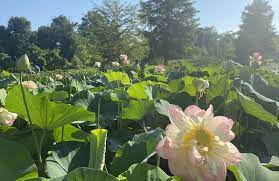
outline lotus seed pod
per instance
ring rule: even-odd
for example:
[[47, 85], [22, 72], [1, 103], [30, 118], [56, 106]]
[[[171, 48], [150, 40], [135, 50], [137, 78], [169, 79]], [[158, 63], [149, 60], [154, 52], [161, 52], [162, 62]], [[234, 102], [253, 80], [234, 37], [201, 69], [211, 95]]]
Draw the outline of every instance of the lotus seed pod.
[[29, 70], [30, 70], [30, 62], [28, 56], [25, 54], [19, 58], [16, 63], [16, 67], [17, 69], [22, 71]]
[[197, 92], [198, 91], [199, 91], [203, 89], [204, 83], [202, 79], [194, 79], [193, 82], [192, 82]]

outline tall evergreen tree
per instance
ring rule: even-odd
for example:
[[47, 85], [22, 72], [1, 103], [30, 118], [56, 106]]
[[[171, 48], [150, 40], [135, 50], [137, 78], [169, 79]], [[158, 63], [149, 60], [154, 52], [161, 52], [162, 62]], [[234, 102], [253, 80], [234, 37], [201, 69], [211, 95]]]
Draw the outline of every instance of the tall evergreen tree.
[[194, 47], [195, 39], [195, 34], [197, 25], [196, 10], [193, 6], [192, 0], [149, 0], [141, 2], [141, 15], [143, 22], [147, 25], [148, 29], [147, 37], [149, 37], [151, 49], [152, 52], [151, 57], [164, 58], [165, 60], [172, 59], [181, 58], [187, 56]]
[[261, 52], [264, 56], [268, 58], [272, 55], [273, 51], [273, 46], [272, 44], [275, 33], [274, 28], [272, 24], [273, 18], [274, 12], [273, 14], [272, 8], [266, 0], [254, 0], [251, 4], [246, 7], [243, 13], [242, 18], [242, 24], [240, 25], [240, 29], [238, 33], [238, 38], [236, 42], [237, 51], [237, 57], [239, 62], [246, 64], [249, 56], [254, 52]]

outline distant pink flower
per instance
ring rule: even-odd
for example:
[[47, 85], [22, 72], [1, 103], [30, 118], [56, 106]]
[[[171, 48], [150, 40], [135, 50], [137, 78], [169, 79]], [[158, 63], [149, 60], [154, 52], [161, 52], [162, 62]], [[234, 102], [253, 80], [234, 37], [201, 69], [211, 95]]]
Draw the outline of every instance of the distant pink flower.
[[156, 65], [154, 69], [154, 72], [157, 73], [164, 73], [165, 71], [165, 65], [163, 64], [158, 64], [160, 65]]
[[120, 66], [119, 62], [113, 61], [112, 64], [113, 65], [111, 66], [118, 67]]
[[252, 56], [249, 57], [250, 61], [250, 66], [252, 66], [254, 64], [261, 65], [262, 63], [263, 56], [262, 55], [260, 52], [254, 52]]
[[231, 131], [234, 121], [223, 116], [218, 116], [214, 117], [213, 112], [213, 107], [210, 105], [208, 109], [205, 111], [194, 105], [187, 107], [184, 112], [179, 106], [163, 103], [162, 104], [165, 111], [164, 115], [168, 115], [171, 122], [166, 128], [166, 135], [159, 143], [156, 148], [158, 155], [165, 159], [168, 159], [169, 168], [172, 174], [182, 177], [185, 180], [218, 181], [224, 181], [226, 177], [226, 167], [237, 163], [241, 161], [241, 155], [237, 148], [230, 142], [236, 135]]
[[125, 65], [131, 64], [130, 63], [130, 62], [128, 58], [128, 55], [122, 54], [121, 53], [120, 58], [121, 62]]
[[12, 113], [5, 109], [1, 107], [0, 110], [0, 124], [3, 125], [12, 126], [14, 122], [17, 118], [18, 115], [16, 113]]
[[25, 81], [21, 83], [24, 85], [22, 86], [28, 89], [30, 91], [32, 91], [38, 89], [38, 87], [36, 83], [32, 81]]
[[257, 61], [261, 61], [263, 57], [262, 56], [260, 52], [254, 52], [253, 55], [253, 59], [255, 59]]
[[59, 74], [56, 74], [55, 76], [56, 80], [62, 80], [63, 79], [63, 75]]

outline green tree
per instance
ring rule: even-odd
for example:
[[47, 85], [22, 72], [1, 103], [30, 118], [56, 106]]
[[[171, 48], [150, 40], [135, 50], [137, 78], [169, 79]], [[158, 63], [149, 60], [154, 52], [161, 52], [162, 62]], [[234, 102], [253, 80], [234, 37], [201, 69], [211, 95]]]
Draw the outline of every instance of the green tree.
[[75, 65], [77, 61], [78, 60], [79, 60], [83, 66], [93, 66], [95, 61], [100, 62], [102, 61], [102, 57], [96, 46], [96, 43], [95, 45], [90, 43], [90, 40], [84, 37], [79, 35], [78, 37], [77, 35], [77, 42], [75, 56], [74, 55]]
[[23, 54], [24, 54], [27, 49], [28, 45], [29, 47], [30, 42], [29, 42], [31, 34], [31, 22], [26, 19], [27, 18], [21, 17], [11, 17], [8, 22], [7, 31], [8, 35], [8, 39], [6, 43], [6, 53], [7, 53], [14, 59], [18, 58]]
[[230, 59], [235, 60], [236, 56], [236, 45], [235, 47], [236, 34], [232, 32], [225, 32], [219, 36], [219, 57], [225, 60], [226, 60]]
[[58, 43], [56, 39], [54, 38], [55, 34], [54, 36], [54, 31], [48, 26], [41, 26], [38, 28], [37, 35], [37, 43], [40, 48], [45, 49], [52, 49], [57, 48], [57, 43]]
[[0, 52], [5, 52], [6, 50], [6, 46], [8, 38], [8, 33], [5, 26], [0, 26]]
[[70, 66], [69, 61], [65, 58], [61, 56], [60, 49], [51, 49], [53, 50], [48, 50], [46, 53], [45, 58], [47, 61], [46, 66], [45, 68], [49, 70], [65, 68], [68, 68]]
[[205, 55], [214, 57], [218, 57], [219, 49], [219, 35], [215, 28], [213, 27], [206, 27], [202, 28], [198, 28], [197, 31], [197, 38], [196, 43], [197, 47], [203, 50]]
[[38, 43], [39, 47], [45, 49], [59, 49], [62, 57], [71, 60], [74, 56], [76, 48], [76, 31], [75, 33], [76, 24], [69, 21], [70, 20], [66, 17], [61, 15], [52, 20], [52, 22], [50, 26], [43, 26], [39, 27], [37, 35]]
[[240, 25], [240, 29], [238, 33], [238, 38], [236, 42], [236, 51], [239, 62], [244, 63], [248, 63], [248, 57], [254, 52], [261, 52], [265, 58], [270, 58], [273, 52], [273, 48], [272, 43], [275, 33], [274, 28], [272, 24], [273, 18], [274, 12], [273, 14], [272, 8], [266, 0], [254, 0], [251, 4], [246, 7], [242, 15], [242, 24]]
[[141, 16], [143, 23], [147, 25], [148, 30], [147, 35], [149, 39], [151, 48], [151, 57], [159, 57], [163, 58], [167, 60], [172, 59], [182, 58], [191, 55], [191, 50], [193, 50], [195, 42], [195, 34], [197, 26], [197, 22], [196, 15], [197, 11], [193, 6], [192, 0], [148, 0], [141, 2]]
[[0, 68], [6, 70], [10, 69], [15, 66], [15, 61], [13, 61], [11, 57], [8, 55], [4, 53], [1, 53], [0, 51]]
[[272, 45], [273, 45], [274, 52], [273, 53], [273, 57], [276, 62], [279, 62], [279, 35], [277, 34], [273, 39]]
[[38, 66], [43, 67], [47, 65], [47, 61], [46, 56], [48, 50], [46, 49], [42, 49], [36, 45], [35, 44], [31, 44], [28, 48], [26, 54], [27, 52], [27, 54], [33, 65], [37, 65]]
[[[139, 21], [137, 7], [128, 3], [122, 3], [118, 0], [104, 0], [102, 5], [98, 6], [94, 10], [90, 11], [82, 18], [82, 22], [79, 28], [79, 32], [84, 38], [89, 40], [91, 47], [96, 54], [97, 55], [101, 55], [104, 60], [107, 61], [117, 60], [120, 54], [127, 54], [131, 59], [136, 60], [144, 58], [148, 52], [148, 45], [146, 40], [139, 29]], [[135, 51], [137, 50], [142, 52]]]

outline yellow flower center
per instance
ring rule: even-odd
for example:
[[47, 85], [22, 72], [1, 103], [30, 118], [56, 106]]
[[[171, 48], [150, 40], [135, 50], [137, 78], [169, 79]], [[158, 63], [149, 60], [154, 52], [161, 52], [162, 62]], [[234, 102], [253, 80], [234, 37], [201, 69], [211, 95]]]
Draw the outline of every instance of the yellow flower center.
[[197, 142], [197, 146], [202, 147], [200, 148], [205, 148], [210, 149], [212, 145], [214, 138], [214, 137], [210, 131], [205, 128], [201, 127], [196, 127], [188, 133], [184, 135], [183, 139], [184, 145], [185, 145], [187, 149], [189, 145], [191, 140], [196, 140]]
[[211, 143], [212, 139], [212, 135], [211, 134], [207, 129], [203, 128], [199, 128], [196, 130], [195, 139], [198, 143], [198, 144], [203, 146], [207, 146]]

